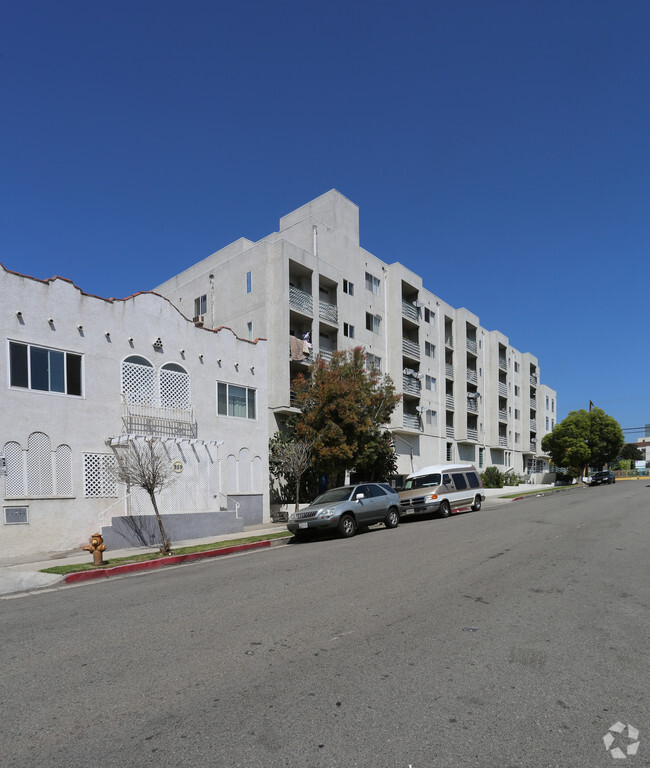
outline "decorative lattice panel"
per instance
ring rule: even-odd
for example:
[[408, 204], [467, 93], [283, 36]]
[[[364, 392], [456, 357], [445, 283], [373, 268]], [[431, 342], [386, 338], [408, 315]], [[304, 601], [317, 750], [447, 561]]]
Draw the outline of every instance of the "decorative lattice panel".
[[250, 451], [246, 448], [242, 448], [239, 453], [238, 462], [238, 491], [241, 493], [247, 493], [251, 491], [251, 464]]
[[117, 497], [117, 484], [113, 471], [116, 466], [116, 460], [114, 456], [110, 454], [92, 454], [86, 453], [83, 455], [84, 475], [84, 496], [88, 498], [113, 498]]
[[15, 442], [10, 442], [5, 444], [3, 451], [6, 459], [5, 494], [6, 497], [25, 496], [24, 453], [20, 445]]
[[53, 488], [52, 457], [49, 438], [45, 433], [35, 432], [30, 435], [28, 443], [27, 463], [28, 495], [33, 496], [53, 496]]
[[190, 409], [191, 405], [190, 378], [188, 374], [183, 372], [168, 370], [164, 368], [160, 372], [160, 405], [164, 407]]
[[128, 403], [134, 404], [157, 405], [156, 380], [155, 368], [151, 367], [125, 362], [123, 362], [121, 372], [121, 383], [122, 391]]
[[63, 444], [58, 446], [55, 452], [55, 470], [56, 496], [72, 496], [72, 455], [71, 448], [67, 445]]

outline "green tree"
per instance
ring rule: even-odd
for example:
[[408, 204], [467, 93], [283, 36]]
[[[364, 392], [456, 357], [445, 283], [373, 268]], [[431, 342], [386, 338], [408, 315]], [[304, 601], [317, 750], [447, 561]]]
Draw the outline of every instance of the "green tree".
[[542, 440], [542, 449], [550, 455], [552, 461], [556, 466], [573, 469], [580, 478], [585, 474], [588, 467], [601, 468], [607, 463], [614, 460], [618, 456], [625, 441], [620, 425], [614, 418], [606, 414], [602, 409], [595, 408], [590, 411], [583, 410], [573, 411], [549, 433]]
[[621, 450], [618, 457], [621, 459], [633, 461], [640, 460], [644, 459], [644, 453], [637, 447], [633, 444], [625, 444]]
[[396, 471], [396, 458], [390, 431], [385, 428], [400, 398], [391, 379], [366, 365], [366, 355], [361, 346], [349, 351], [335, 351], [330, 362], [318, 357], [311, 366], [308, 377], [298, 376], [294, 382], [295, 402], [300, 411], [295, 423], [295, 438], [311, 444], [312, 463], [318, 473], [327, 475], [330, 484], [341, 484], [345, 470], [353, 470], [364, 480], [385, 479]]

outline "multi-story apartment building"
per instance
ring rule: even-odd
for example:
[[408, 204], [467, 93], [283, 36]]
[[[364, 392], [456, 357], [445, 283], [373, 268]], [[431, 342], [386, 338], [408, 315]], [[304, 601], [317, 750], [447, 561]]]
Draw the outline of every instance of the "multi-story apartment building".
[[541, 451], [541, 437], [553, 427], [557, 393], [541, 384], [539, 362], [532, 354], [516, 351], [503, 333], [482, 329], [478, 317], [466, 309], [455, 309], [423, 285], [422, 278], [400, 263], [386, 263], [360, 246], [358, 207], [334, 189], [280, 219], [279, 231], [256, 242], [240, 239], [155, 288], [201, 326], [213, 328], [225, 323], [247, 339], [263, 336], [268, 339], [269, 427], [271, 434], [292, 411], [291, 382], [299, 372], [305, 372], [314, 355], [331, 356], [333, 350], [364, 346], [370, 364], [391, 376], [403, 398], [390, 424], [398, 457], [398, 471], [405, 474], [426, 465], [449, 460], [474, 461], [480, 468], [493, 464], [506, 471], [537, 473], [548, 469], [548, 459]]

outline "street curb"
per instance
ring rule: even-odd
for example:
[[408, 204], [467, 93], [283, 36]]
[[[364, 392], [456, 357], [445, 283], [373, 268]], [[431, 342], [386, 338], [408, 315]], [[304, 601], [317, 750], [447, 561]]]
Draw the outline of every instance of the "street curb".
[[[72, 584], [142, 571], [158, 569], [167, 566], [216, 557], [239, 552], [263, 548], [268, 548], [272, 546], [272, 539], [256, 542], [231, 546], [217, 549], [181, 555], [174, 555], [153, 560], [114, 566], [91, 571], [83, 571], [67, 574], [62, 578], [66, 584]], [[285, 539], [276, 539], [275, 541], [284, 543]], [[290, 541], [290, 537], [286, 537], [286, 541]]]

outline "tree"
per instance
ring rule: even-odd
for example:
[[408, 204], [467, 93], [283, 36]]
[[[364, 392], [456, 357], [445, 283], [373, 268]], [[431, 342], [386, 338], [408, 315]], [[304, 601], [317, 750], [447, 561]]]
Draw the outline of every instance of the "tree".
[[295, 490], [295, 511], [297, 512], [299, 507], [301, 483], [302, 478], [312, 464], [312, 443], [306, 440], [298, 440], [292, 439], [279, 432], [270, 440], [269, 461], [271, 475], [277, 480], [283, 479], [289, 484], [293, 483]]
[[385, 428], [400, 398], [396, 393], [392, 380], [366, 364], [366, 354], [360, 346], [352, 350], [333, 352], [330, 362], [319, 356], [310, 367], [309, 378], [299, 375], [294, 382], [295, 402], [300, 411], [295, 423], [296, 439], [310, 444], [314, 468], [321, 474], [325, 474], [332, 484], [340, 484], [345, 470], [353, 470], [365, 480], [384, 479], [396, 471], [396, 458], [390, 431]]
[[151, 500], [160, 532], [160, 542], [159, 547], [161, 554], [166, 555], [172, 554], [171, 542], [166, 533], [156, 500], [156, 493], [171, 485], [175, 480], [175, 475], [169, 458], [161, 443], [152, 439], [141, 442], [132, 441], [127, 451], [117, 451], [117, 466], [114, 471], [116, 479], [130, 486], [138, 486], [147, 492]]
[[625, 441], [619, 422], [599, 408], [594, 408], [589, 412], [584, 409], [570, 412], [564, 420], [556, 425], [551, 433], [546, 434], [542, 440], [542, 449], [550, 454], [551, 460], [556, 466], [573, 469], [579, 477], [583, 476], [589, 466], [601, 469], [606, 463], [616, 459]]
[[634, 461], [641, 460], [645, 458], [644, 453], [637, 447], [633, 444], [625, 444], [620, 452], [619, 457], [620, 459]]

